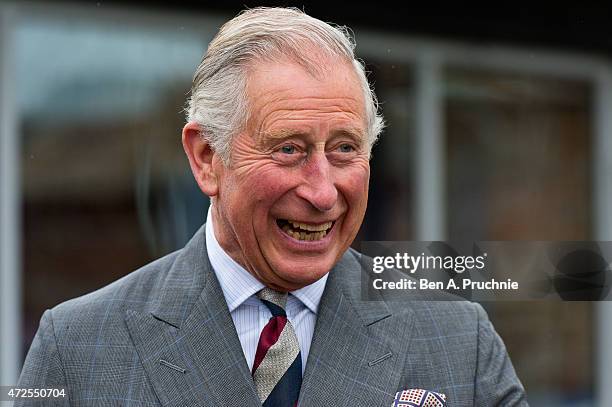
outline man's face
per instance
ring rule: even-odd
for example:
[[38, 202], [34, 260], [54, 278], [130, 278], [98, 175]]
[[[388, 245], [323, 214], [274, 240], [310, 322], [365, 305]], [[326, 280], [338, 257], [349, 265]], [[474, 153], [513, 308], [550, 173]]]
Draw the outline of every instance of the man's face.
[[246, 131], [234, 137], [229, 167], [225, 167], [218, 157], [213, 157], [213, 171], [217, 180], [218, 190], [213, 207], [215, 234], [221, 245], [228, 253], [267, 286], [281, 290], [294, 290], [316, 281], [331, 269], [350, 245], [358, 231], [366, 209], [369, 177], [369, 165], [363, 94], [355, 74], [350, 66], [337, 62], [323, 78], [315, 78], [300, 66], [291, 62], [279, 63], [259, 63], [250, 71], [247, 90], [251, 106], [250, 118]]

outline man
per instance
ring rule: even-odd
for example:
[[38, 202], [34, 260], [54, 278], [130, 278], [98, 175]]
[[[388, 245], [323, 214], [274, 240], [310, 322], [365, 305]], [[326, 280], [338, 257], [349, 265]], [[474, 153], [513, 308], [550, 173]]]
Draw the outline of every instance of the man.
[[26, 361], [19, 387], [65, 387], [67, 398], [44, 401], [76, 406], [130, 405], [199, 406], [391, 406], [398, 391], [412, 397], [426, 395], [434, 405], [469, 406], [525, 405], [524, 394], [502, 343], [479, 305], [461, 302], [425, 302], [397, 303], [363, 300], [360, 295], [360, 254], [348, 248], [361, 225], [367, 204], [370, 151], [383, 125], [361, 64], [354, 59], [353, 46], [345, 32], [294, 9], [262, 8], [248, 10], [224, 25], [211, 44], [195, 75], [182, 141], [196, 182], [212, 203], [206, 224], [183, 249], [156, 261], [102, 289], [46, 311]]

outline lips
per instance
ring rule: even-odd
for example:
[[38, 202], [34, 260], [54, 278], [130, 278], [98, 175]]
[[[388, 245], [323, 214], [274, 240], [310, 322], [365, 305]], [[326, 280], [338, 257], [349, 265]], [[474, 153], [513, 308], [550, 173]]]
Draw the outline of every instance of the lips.
[[282, 231], [295, 239], [303, 241], [315, 241], [323, 239], [330, 231], [336, 221], [331, 221], [320, 223], [307, 223], [298, 221], [283, 219], [277, 219], [277, 224]]

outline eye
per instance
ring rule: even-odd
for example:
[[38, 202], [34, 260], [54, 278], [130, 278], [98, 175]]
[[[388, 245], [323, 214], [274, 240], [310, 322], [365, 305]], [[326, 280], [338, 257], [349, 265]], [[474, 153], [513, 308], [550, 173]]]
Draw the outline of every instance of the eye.
[[355, 149], [351, 144], [345, 143], [343, 144], [341, 144], [338, 148], [339, 151], [343, 153], [349, 153], [355, 151]]
[[280, 151], [284, 154], [295, 154], [296, 152], [296, 147], [292, 145], [283, 145], [280, 149]]
[[272, 158], [278, 162], [282, 164], [290, 165], [297, 164], [305, 158], [307, 154], [303, 146], [292, 142], [283, 144], [276, 147], [272, 153]]

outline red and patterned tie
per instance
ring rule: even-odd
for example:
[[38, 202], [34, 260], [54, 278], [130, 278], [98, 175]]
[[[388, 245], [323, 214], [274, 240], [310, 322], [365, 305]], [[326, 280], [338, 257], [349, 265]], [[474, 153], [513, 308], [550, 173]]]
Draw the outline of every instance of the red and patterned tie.
[[264, 407], [293, 407], [297, 404], [302, 378], [302, 365], [299, 344], [294, 330], [287, 318], [285, 308], [288, 294], [275, 291], [269, 288], [264, 288], [257, 295], [273, 315], [262, 331], [256, 353], [252, 373], [257, 392]]

